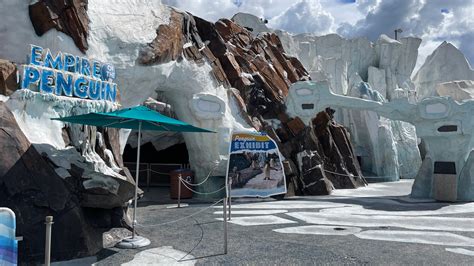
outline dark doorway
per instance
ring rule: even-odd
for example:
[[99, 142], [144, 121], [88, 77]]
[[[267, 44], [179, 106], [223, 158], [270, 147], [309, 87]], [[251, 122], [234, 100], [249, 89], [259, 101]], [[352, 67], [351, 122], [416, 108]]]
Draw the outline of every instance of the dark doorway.
[[[141, 146], [140, 165], [140, 186], [146, 186], [147, 188], [151, 186], [170, 186], [170, 177], [169, 173], [174, 170], [184, 168], [189, 168], [189, 154], [185, 143], [176, 144], [163, 150], [157, 151], [150, 141]], [[132, 176], [135, 176], [136, 166], [137, 148], [132, 148], [128, 143], [124, 149], [123, 158], [124, 162], [131, 172]]]
[[[141, 148], [140, 163], [170, 163], [189, 164], [189, 157], [187, 148], [185, 143], [176, 144], [166, 149], [158, 151], [155, 148], [152, 144], [149, 142], [142, 145]], [[137, 148], [133, 148], [128, 144], [127, 144], [124, 151], [123, 158], [124, 162], [136, 162]]]

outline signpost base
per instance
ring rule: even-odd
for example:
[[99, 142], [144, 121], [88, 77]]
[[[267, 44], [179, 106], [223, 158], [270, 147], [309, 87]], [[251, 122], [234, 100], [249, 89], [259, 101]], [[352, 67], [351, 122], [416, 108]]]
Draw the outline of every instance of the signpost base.
[[125, 238], [120, 242], [116, 245], [116, 247], [124, 249], [135, 249], [147, 246], [151, 244], [151, 241], [148, 239], [144, 237], [140, 236], [134, 236], [136, 237], [131, 237]]

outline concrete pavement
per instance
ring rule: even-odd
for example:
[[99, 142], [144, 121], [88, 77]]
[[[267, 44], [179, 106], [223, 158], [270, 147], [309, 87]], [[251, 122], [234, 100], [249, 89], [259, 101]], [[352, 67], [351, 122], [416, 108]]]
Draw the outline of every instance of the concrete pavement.
[[138, 210], [139, 232], [152, 240], [152, 245], [141, 250], [123, 250], [112, 248], [102, 250], [98, 255], [96, 265], [118, 265], [124, 263], [128, 265], [169, 265], [170, 263], [207, 265], [212, 264], [240, 265], [245, 264], [257, 265], [320, 264], [338, 265], [342, 264], [441, 265], [472, 265], [474, 261], [474, 203], [449, 204], [424, 200], [415, 200], [408, 197], [412, 181], [403, 180], [399, 182], [371, 184], [367, 187], [354, 190], [338, 190], [331, 196], [296, 197], [281, 201], [234, 200], [233, 205], [233, 217], [229, 224], [229, 238], [228, 255], [223, 255], [223, 231], [221, 205], [206, 209], [196, 216], [163, 225], [159, 224], [180, 219], [207, 207], [211, 204], [190, 204], [187, 208], [171, 209], [162, 204], [143, 203]]

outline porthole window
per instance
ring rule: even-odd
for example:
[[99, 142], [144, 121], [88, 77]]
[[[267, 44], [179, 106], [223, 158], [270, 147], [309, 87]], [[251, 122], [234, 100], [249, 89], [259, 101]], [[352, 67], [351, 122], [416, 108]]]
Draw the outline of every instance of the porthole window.
[[194, 95], [191, 101], [191, 108], [195, 116], [200, 119], [218, 119], [223, 117], [225, 112], [225, 102], [220, 98], [214, 95], [210, 94], [203, 93], [199, 93]]

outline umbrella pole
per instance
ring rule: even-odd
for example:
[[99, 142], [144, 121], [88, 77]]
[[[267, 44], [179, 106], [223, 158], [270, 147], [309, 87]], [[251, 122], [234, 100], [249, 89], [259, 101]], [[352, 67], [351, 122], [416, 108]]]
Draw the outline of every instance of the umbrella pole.
[[140, 236], [136, 236], [136, 231], [135, 229], [137, 221], [136, 220], [136, 216], [137, 202], [138, 194], [139, 172], [140, 155], [141, 139], [141, 133], [142, 121], [139, 122], [138, 131], [137, 161], [136, 170], [135, 184], [134, 203], [133, 213], [132, 232], [132, 237], [123, 239], [122, 241], [117, 244], [117, 247], [122, 248], [131, 248], [133, 249], [143, 247], [150, 245], [150, 240], [144, 237]]
[[135, 228], [136, 224], [136, 215], [138, 191], [139, 175], [140, 152], [141, 144], [141, 128], [142, 122], [139, 122], [138, 132], [137, 151], [137, 155], [136, 172], [136, 176], [134, 198], [133, 220], [132, 227], [132, 239], [134, 239], [136, 234]]

